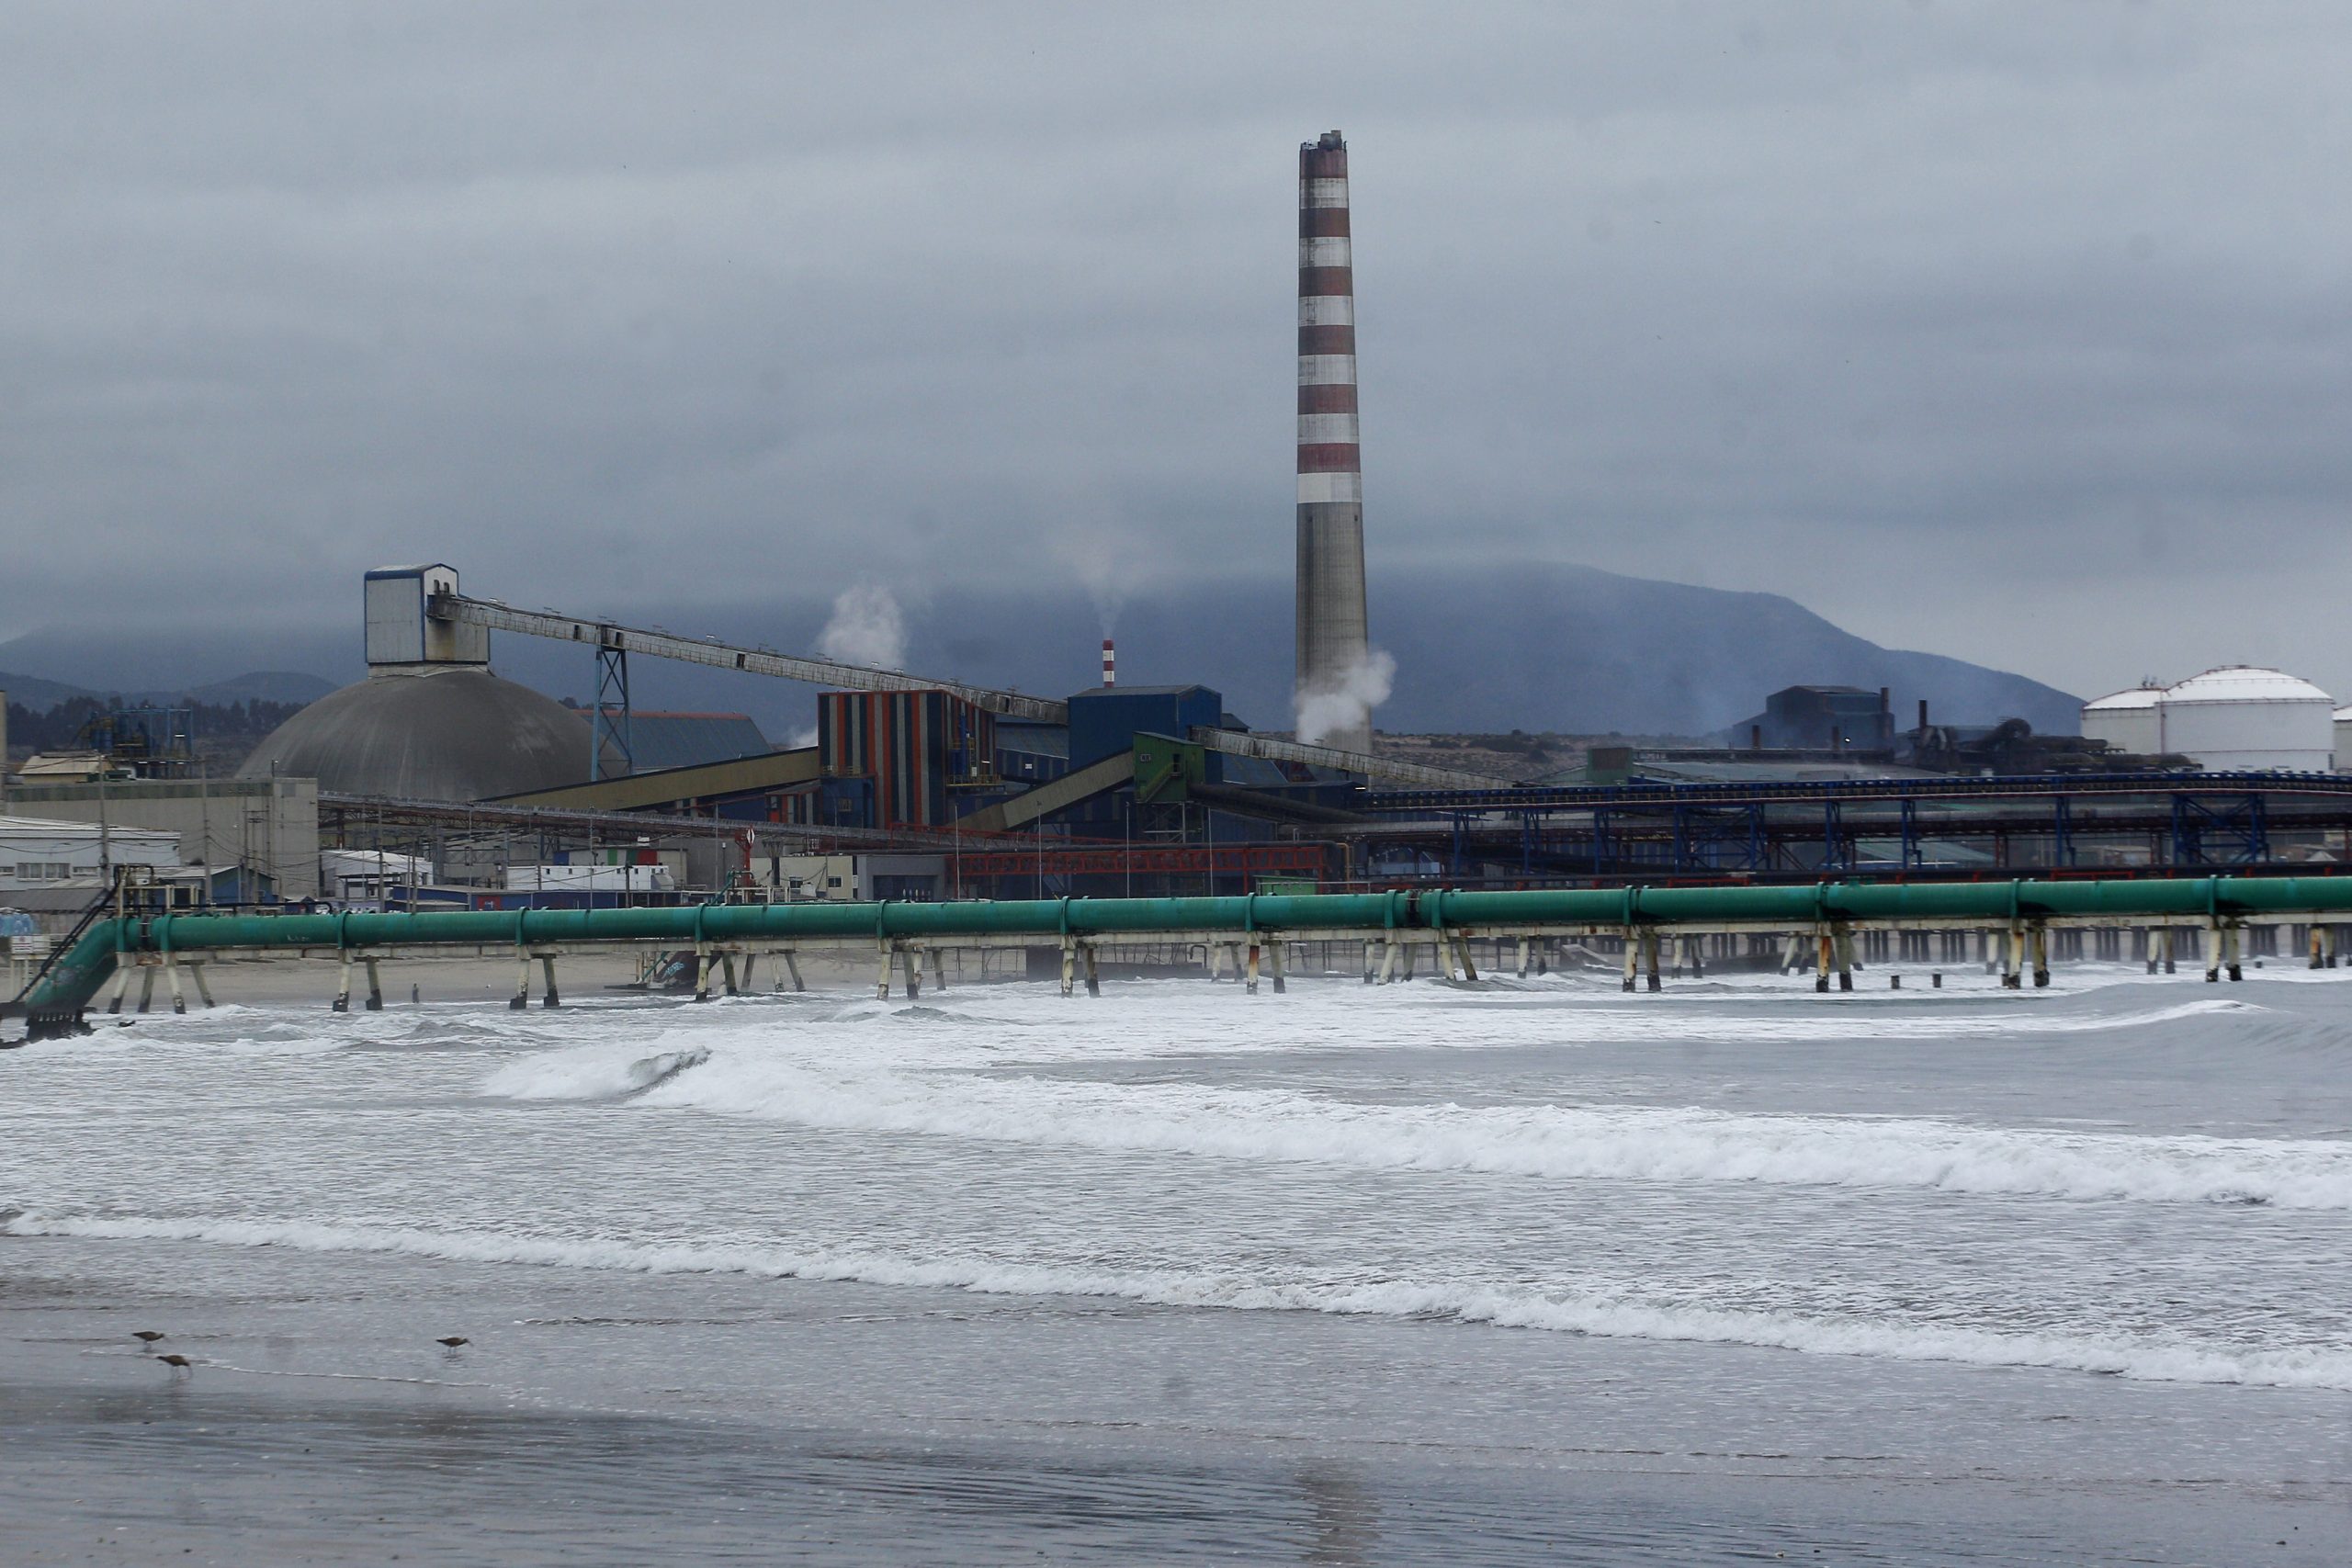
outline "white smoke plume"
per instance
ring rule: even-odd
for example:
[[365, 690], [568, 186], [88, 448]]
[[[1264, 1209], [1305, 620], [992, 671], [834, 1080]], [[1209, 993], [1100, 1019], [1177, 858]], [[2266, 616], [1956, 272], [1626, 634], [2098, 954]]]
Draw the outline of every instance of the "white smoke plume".
[[1368, 727], [1372, 710], [1389, 697], [1396, 665], [1392, 656], [1377, 649], [1369, 650], [1365, 659], [1345, 671], [1338, 687], [1318, 693], [1296, 694], [1296, 735], [1303, 744], [1321, 744], [1330, 736], [1360, 726]]
[[842, 591], [834, 601], [832, 614], [819, 640], [818, 650], [822, 658], [843, 663], [891, 670], [906, 668], [906, 626], [901, 609], [888, 586], [867, 581]]

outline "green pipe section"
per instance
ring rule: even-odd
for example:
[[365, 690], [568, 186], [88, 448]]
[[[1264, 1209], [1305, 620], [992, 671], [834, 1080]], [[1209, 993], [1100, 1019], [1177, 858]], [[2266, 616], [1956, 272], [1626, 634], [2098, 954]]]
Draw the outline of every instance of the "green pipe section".
[[2352, 877], [2220, 878], [2197, 879], [1578, 889], [995, 901], [707, 905], [650, 908], [288, 915], [171, 915], [96, 921], [23, 999], [34, 1037], [71, 1028], [127, 953], [233, 949], [541, 945], [618, 940], [677, 943], [981, 936], [1100, 937], [1126, 933], [1486, 929], [1554, 925], [1648, 926], [1972, 920], [1997, 924], [2054, 917], [2174, 919], [2273, 914], [2352, 914]]

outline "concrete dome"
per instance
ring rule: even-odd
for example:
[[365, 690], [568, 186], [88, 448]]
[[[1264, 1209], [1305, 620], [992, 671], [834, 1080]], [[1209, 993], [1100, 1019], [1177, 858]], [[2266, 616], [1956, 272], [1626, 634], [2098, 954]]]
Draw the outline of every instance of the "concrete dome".
[[272, 773], [317, 779], [321, 792], [427, 800], [470, 801], [578, 783], [586, 779], [589, 732], [585, 716], [540, 694], [471, 665], [411, 666], [378, 669], [367, 681], [337, 691], [302, 709], [264, 740], [240, 771], [240, 777], [266, 777]]

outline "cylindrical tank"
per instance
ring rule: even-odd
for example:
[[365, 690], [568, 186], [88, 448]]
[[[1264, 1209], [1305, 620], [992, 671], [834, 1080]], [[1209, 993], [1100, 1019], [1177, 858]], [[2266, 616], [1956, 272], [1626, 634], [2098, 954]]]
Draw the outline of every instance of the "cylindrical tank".
[[2233, 665], [2209, 671], [2165, 689], [2158, 705], [2160, 750], [2187, 754], [2209, 771], [2280, 770], [2326, 772], [2335, 765], [2335, 703], [2329, 694], [2311, 683], [2275, 670]]
[[2106, 741], [2112, 751], [2135, 754], [2154, 754], [2162, 750], [2158, 707], [2163, 687], [2144, 685], [2109, 694], [2083, 705], [2079, 732], [2086, 739]]
[[2352, 772], [2352, 705], [2335, 709], [2334, 725], [2335, 743], [2335, 769], [2339, 772]]

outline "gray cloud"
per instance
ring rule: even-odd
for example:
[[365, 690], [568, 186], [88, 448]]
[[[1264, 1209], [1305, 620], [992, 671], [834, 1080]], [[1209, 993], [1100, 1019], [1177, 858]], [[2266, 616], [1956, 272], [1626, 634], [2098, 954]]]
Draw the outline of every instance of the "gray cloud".
[[582, 608], [818, 594], [876, 575], [940, 604], [961, 578], [1037, 579], [1114, 599], [1191, 576], [1289, 570], [1293, 146], [1333, 124], [1354, 144], [1369, 531], [1382, 561], [1543, 559], [1792, 595], [1867, 637], [2010, 667], [2082, 691], [2233, 660], [2277, 660], [2352, 694], [2352, 658], [2333, 632], [2352, 476], [2346, 267], [2352, 210], [2335, 199], [2352, 23], [2319, 6], [1858, 4], [1328, 7], [22, 6], [0, 20], [0, 506], [10, 538], [0, 633], [37, 625], [124, 581], [167, 584], [187, 615], [347, 620], [359, 570], [391, 558], [451, 558], [481, 592]]

